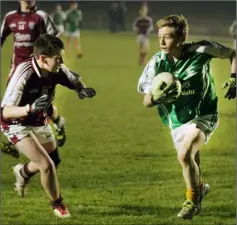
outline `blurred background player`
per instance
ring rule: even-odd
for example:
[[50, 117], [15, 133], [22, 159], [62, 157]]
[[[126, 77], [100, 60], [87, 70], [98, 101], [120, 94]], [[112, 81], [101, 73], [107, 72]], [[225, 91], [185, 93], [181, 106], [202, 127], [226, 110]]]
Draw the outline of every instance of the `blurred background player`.
[[124, 31], [126, 31], [125, 16], [125, 15], [127, 11], [127, 9], [125, 1], [121, 1], [120, 3], [119, 1], [118, 12], [118, 26], [119, 30]]
[[116, 33], [117, 31], [118, 26], [119, 10], [119, 6], [118, 2], [112, 2], [108, 9], [109, 25], [109, 31], [112, 33]]
[[71, 52], [71, 45], [73, 42], [73, 47], [76, 48], [77, 53], [77, 57], [80, 58], [83, 56], [81, 46], [80, 30], [82, 25], [82, 11], [78, 9], [78, 3], [74, 1], [70, 3], [70, 8], [67, 12], [66, 10], [65, 30], [66, 42], [66, 54], [68, 50], [68, 52]]
[[[22, 62], [29, 58], [33, 51], [33, 45], [36, 40], [40, 35], [45, 33], [50, 34], [57, 35], [58, 32], [48, 14], [42, 10], [38, 9], [35, 4], [34, 0], [29, 1], [21, 0], [19, 9], [8, 12], [5, 16], [1, 26], [1, 47], [2, 47], [7, 37], [13, 32], [14, 43], [14, 47], [13, 54], [11, 61], [10, 71], [9, 75], [12, 74], [16, 67]], [[66, 140], [65, 125], [64, 127], [65, 122], [64, 118], [60, 116], [58, 112], [56, 107], [54, 106], [53, 114], [51, 119], [56, 129], [57, 135], [57, 142], [58, 146], [62, 146]], [[19, 154], [16, 150], [14, 146], [9, 143], [1, 142], [1, 151], [5, 153], [9, 154], [15, 157], [19, 157]]]
[[139, 55], [139, 65], [141, 66], [145, 64], [146, 57], [148, 53], [149, 49], [149, 36], [150, 32], [154, 29], [153, 24], [152, 18], [148, 16], [147, 17], [148, 11], [148, 7], [143, 5], [139, 11], [140, 16], [133, 22], [133, 29], [137, 34], [137, 40]]
[[53, 20], [55, 26], [59, 33], [59, 35], [63, 34], [64, 32], [64, 23], [66, 19], [66, 15], [64, 11], [62, 10], [62, 6], [59, 4], [57, 4], [56, 7], [56, 9], [51, 16]]
[[229, 32], [230, 34], [233, 38], [234, 39], [233, 48], [236, 49], [236, 20], [234, 20], [229, 28]]

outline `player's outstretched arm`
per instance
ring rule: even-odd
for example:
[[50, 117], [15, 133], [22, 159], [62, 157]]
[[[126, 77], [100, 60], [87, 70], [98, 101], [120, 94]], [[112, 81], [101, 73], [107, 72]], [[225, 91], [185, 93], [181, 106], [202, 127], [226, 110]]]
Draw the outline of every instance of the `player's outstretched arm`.
[[[96, 94], [96, 92], [94, 88], [86, 87], [86, 85], [82, 80], [81, 78], [76, 84], [76, 88], [75, 89], [78, 94], [78, 96], [80, 99], [89, 98], [93, 98]], [[78, 75], [74, 73], [74, 75], [75, 75], [79, 76]]]
[[197, 43], [197, 45], [194, 45], [192, 50], [196, 51], [197, 52], [209, 54], [212, 58], [214, 58], [229, 59], [231, 63], [231, 75], [229, 79], [224, 83], [223, 87], [225, 91], [224, 97], [230, 99], [228, 100], [236, 98], [236, 52], [235, 50], [225, 46], [213, 41], [202, 41]]
[[63, 64], [61, 66], [61, 71], [63, 76], [60, 76], [61, 81], [60, 79], [59, 83], [64, 86], [69, 87], [67, 88], [73, 89], [77, 92], [80, 99], [89, 98], [91, 98], [95, 96], [96, 95], [96, 91], [92, 88], [86, 87], [86, 84], [83, 82], [81, 77], [76, 73], [72, 71]]

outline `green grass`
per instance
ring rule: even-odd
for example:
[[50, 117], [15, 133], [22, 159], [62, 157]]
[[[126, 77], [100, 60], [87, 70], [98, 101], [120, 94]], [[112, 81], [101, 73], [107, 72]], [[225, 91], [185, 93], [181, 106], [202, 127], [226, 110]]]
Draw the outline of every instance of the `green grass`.
[[[82, 31], [82, 39], [84, 58], [78, 60], [72, 56], [65, 59], [67, 65], [72, 69], [80, 73], [87, 84], [97, 90], [97, 98], [80, 101], [75, 93], [62, 87], [58, 87], [55, 103], [61, 113], [66, 119], [68, 140], [65, 146], [60, 149], [62, 161], [58, 171], [62, 195], [72, 214], [72, 218], [61, 220], [54, 218], [47, 198], [40, 184], [38, 175], [31, 181], [28, 191], [28, 196], [23, 199], [19, 198], [14, 192], [14, 178], [11, 167], [16, 163], [26, 161], [23, 155], [19, 161], [7, 155], [2, 155], [1, 212], [1, 224], [19, 224], [165, 224], [169, 225], [194, 224], [221, 225], [236, 224], [236, 181], [235, 171], [236, 163], [236, 108], [235, 101], [229, 101], [223, 98], [222, 84], [228, 77], [230, 73], [229, 61], [216, 59], [211, 63], [216, 82], [217, 91], [219, 96], [220, 126], [208, 144], [201, 153], [201, 159], [204, 177], [211, 187], [211, 191], [203, 202], [203, 212], [191, 221], [177, 220], [176, 215], [183, 203], [185, 187], [180, 166], [177, 161], [168, 128], [164, 127], [156, 114], [156, 108], [145, 109], [142, 104], [142, 97], [137, 92], [137, 82], [142, 69], [137, 66], [137, 53], [134, 34], [118, 34], [114, 35], [103, 32], [90, 32]], [[9, 69], [9, 63], [12, 51], [12, 41], [8, 40], [5, 45], [2, 54], [2, 88], [1, 93], [3, 93]], [[156, 36], [152, 37], [150, 56], [157, 51]], [[232, 41], [221, 42], [232, 47]]]

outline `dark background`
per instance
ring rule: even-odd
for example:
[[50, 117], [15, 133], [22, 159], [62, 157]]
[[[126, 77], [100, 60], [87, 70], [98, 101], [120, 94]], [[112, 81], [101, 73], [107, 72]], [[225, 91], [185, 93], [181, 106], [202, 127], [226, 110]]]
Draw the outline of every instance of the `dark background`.
[[[154, 22], [164, 15], [171, 14], [183, 14], [188, 19], [190, 26], [190, 34], [200, 34], [224, 36], [229, 36], [228, 29], [233, 20], [236, 19], [236, 1], [161, 1], [148, 1], [150, 11], [149, 15], [153, 18]], [[108, 8], [111, 3], [110, 1], [79, 1], [80, 8], [83, 12], [83, 29], [108, 29]], [[126, 25], [127, 31], [131, 31], [132, 23], [138, 14], [138, 10], [141, 5], [142, 1], [126, 1], [127, 11], [125, 15]], [[38, 6], [49, 13], [52, 13], [56, 4], [61, 3], [64, 10], [67, 10], [69, 5], [69, 1], [37, 1]], [[1, 21], [6, 13], [18, 7], [17, 1], [5, 1], [1, 3]]]

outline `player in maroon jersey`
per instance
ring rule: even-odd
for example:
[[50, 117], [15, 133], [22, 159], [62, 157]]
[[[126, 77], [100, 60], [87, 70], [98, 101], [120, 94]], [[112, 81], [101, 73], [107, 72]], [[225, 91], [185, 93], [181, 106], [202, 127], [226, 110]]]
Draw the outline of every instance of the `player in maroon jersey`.
[[63, 64], [62, 57], [64, 50], [63, 42], [57, 37], [53, 35], [46, 34], [41, 36], [35, 41], [33, 51], [34, 57], [31, 58], [18, 65], [9, 79], [7, 87], [1, 105], [2, 122], [1, 127], [4, 133], [10, 142], [15, 145], [19, 152], [22, 153], [31, 161], [25, 164], [18, 164], [14, 167], [14, 171], [16, 178], [15, 188], [20, 196], [24, 196], [26, 184], [33, 175], [40, 171], [41, 183], [51, 202], [55, 215], [59, 217], [69, 217], [70, 213], [64, 204], [61, 197], [55, 168], [60, 161], [57, 150], [56, 144], [52, 130], [49, 124], [49, 112], [52, 107], [52, 102], [54, 98], [56, 85], [59, 84], [75, 91], [81, 99], [94, 97], [97, 94], [93, 88], [87, 88], [83, 82], [80, 76], [71, 71]]
[[147, 16], [148, 12], [148, 9], [146, 5], [143, 5], [139, 11], [140, 16], [133, 22], [133, 29], [137, 34], [137, 40], [139, 55], [139, 64], [140, 66], [145, 64], [145, 60], [149, 50], [149, 35], [150, 33], [153, 29], [153, 22], [151, 17]]
[[[29, 58], [33, 51], [33, 44], [36, 40], [41, 34], [48, 34], [57, 35], [58, 32], [53, 23], [49, 15], [45, 12], [37, 8], [35, 4], [35, 0], [25, 1], [27, 0], [20, 0], [20, 9], [11, 11], [6, 14], [2, 23], [1, 30], [1, 47], [2, 47], [7, 37], [13, 32], [14, 44], [14, 49], [11, 64], [10, 75], [18, 65], [25, 60]], [[51, 119], [56, 129], [57, 133], [57, 142], [58, 146], [63, 146], [66, 140], [66, 135], [64, 126], [65, 122], [64, 118], [60, 116], [58, 112], [56, 107], [54, 105]], [[19, 157], [19, 154], [14, 147], [9, 143], [1, 142], [0, 145], [2, 152], [10, 154], [15, 157]]]

